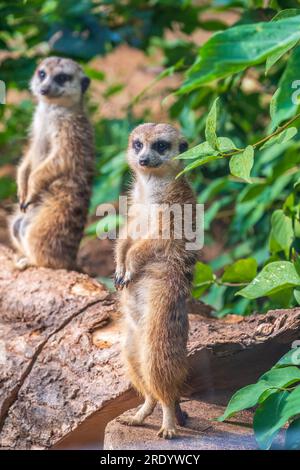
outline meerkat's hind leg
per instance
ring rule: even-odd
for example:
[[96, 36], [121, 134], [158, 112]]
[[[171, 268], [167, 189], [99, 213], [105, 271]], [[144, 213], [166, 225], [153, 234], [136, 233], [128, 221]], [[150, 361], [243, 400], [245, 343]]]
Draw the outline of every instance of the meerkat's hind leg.
[[145, 419], [153, 413], [151, 412], [153, 412], [157, 402], [151, 395], [147, 395], [143, 404], [139, 409], [135, 415], [131, 416], [122, 416], [117, 419], [117, 421], [123, 424], [134, 426], [138, 426], [142, 425]]
[[178, 399], [175, 403], [175, 413], [176, 421], [178, 425], [184, 427], [188, 418], [188, 413], [182, 410], [180, 404], [179, 400]]
[[175, 437], [176, 436], [176, 432], [175, 421], [176, 421], [175, 414], [175, 403], [168, 405], [162, 403], [163, 419], [162, 427], [161, 428], [158, 433], [158, 436], [163, 438], [166, 439], [171, 439]]

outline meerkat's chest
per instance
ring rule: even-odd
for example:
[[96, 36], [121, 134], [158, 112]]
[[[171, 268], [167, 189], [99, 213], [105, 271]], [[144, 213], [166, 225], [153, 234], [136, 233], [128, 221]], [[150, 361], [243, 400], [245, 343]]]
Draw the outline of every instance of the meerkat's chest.
[[168, 210], [167, 204], [162, 202], [161, 193], [150, 187], [143, 187], [142, 189], [137, 186], [134, 190], [133, 193], [132, 203], [129, 210], [129, 229], [131, 238], [136, 240], [141, 239], [157, 239], [162, 237], [162, 223], [169, 225], [166, 217]]
[[45, 113], [38, 113], [35, 117], [33, 124], [32, 133], [33, 138], [32, 139], [32, 163], [34, 167], [40, 164], [49, 154], [53, 145], [53, 141], [57, 131], [55, 123], [53, 123], [50, 117]]

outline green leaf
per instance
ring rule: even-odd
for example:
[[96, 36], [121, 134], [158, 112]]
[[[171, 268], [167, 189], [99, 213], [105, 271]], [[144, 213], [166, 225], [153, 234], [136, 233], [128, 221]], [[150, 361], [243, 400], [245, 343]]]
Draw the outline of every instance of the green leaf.
[[224, 282], [230, 282], [235, 283], [250, 282], [256, 276], [257, 270], [257, 263], [255, 259], [251, 258], [247, 258], [245, 259], [241, 259], [237, 261], [233, 264], [229, 266], [225, 267], [225, 270], [221, 280]]
[[272, 19], [271, 21], [277, 21], [286, 18], [288, 18], [300, 15], [300, 9], [294, 8], [289, 8], [278, 12]]
[[300, 305], [300, 290], [295, 289], [293, 292], [294, 296], [295, 299], [298, 305]]
[[214, 161], [218, 159], [222, 159], [223, 157], [216, 155], [213, 155], [209, 156], [203, 157], [195, 162], [191, 163], [184, 168], [176, 177], [177, 178], [183, 174], [188, 172], [200, 166], [210, 162]]
[[292, 365], [299, 366], [300, 364], [300, 348], [299, 346], [292, 349], [287, 353], [278, 361], [274, 367], [283, 367]]
[[296, 367], [292, 366], [291, 367], [277, 368], [275, 367], [266, 373], [262, 375], [257, 383], [246, 386], [235, 393], [230, 400], [224, 413], [218, 420], [223, 421], [239, 411], [255, 406], [258, 402], [262, 402], [269, 397], [272, 392], [271, 390], [275, 388], [283, 388], [300, 381], [300, 369]]
[[210, 146], [208, 142], [204, 142], [190, 149], [175, 157], [175, 159], [193, 159], [206, 156], [213, 155], [218, 153]]
[[253, 425], [256, 439], [261, 449], [269, 449], [275, 437], [279, 431], [288, 421], [291, 418], [298, 415], [300, 411], [300, 385], [290, 393], [285, 391], [274, 394], [268, 397], [258, 408], [254, 416]]
[[195, 89], [217, 79], [224, 78], [233, 74], [239, 72], [252, 65], [258, 64], [266, 60], [268, 56], [272, 55], [300, 39], [300, 15], [292, 18], [287, 18], [276, 21], [239, 25], [213, 35], [200, 49], [198, 59], [188, 72], [186, 80], [178, 93], [182, 94], [190, 92]]
[[269, 299], [271, 300], [273, 309], [274, 308], [289, 308], [291, 305], [292, 298], [293, 292], [293, 288], [286, 288], [288, 289], [279, 290], [281, 291], [269, 295]]
[[226, 152], [237, 149], [235, 145], [232, 140], [226, 137], [220, 137], [218, 138], [217, 139], [217, 148], [222, 152]]
[[285, 450], [300, 450], [300, 418], [297, 418], [290, 424], [286, 432], [285, 441]]
[[[266, 71], [265, 73], [267, 74], [271, 67], [287, 52], [297, 44], [298, 40], [295, 40], [295, 41], [291, 43], [286, 45], [281, 49], [267, 58], [266, 63]], [[288, 18], [300, 15], [300, 9], [286, 9], [282, 11], [281, 11], [273, 17], [271, 21], [277, 21], [281, 19]]]
[[253, 166], [254, 158], [254, 151], [253, 147], [249, 144], [243, 152], [232, 156], [229, 163], [231, 174], [240, 178], [247, 182], [251, 182], [250, 173]]
[[256, 405], [258, 401], [260, 396], [270, 387], [266, 382], [260, 381], [258, 382], [244, 387], [235, 393], [230, 400], [223, 415], [217, 419], [219, 421], [223, 421], [229, 418], [234, 414], [239, 411], [250, 408]]
[[263, 269], [253, 280], [249, 285], [236, 293], [236, 295], [240, 295], [249, 299], [255, 299], [261, 297], [270, 295], [286, 288], [300, 286], [300, 278], [295, 268], [294, 264], [288, 261], [276, 261], [266, 265]]
[[265, 71], [266, 75], [267, 75], [272, 66], [286, 53], [292, 48], [295, 47], [298, 42], [298, 39], [286, 45], [275, 53], [268, 57], [267, 56], [266, 65], [266, 69]]
[[217, 106], [218, 98], [216, 98], [209, 112], [206, 120], [205, 135], [207, 141], [212, 148], [215, 149], [217, 148], [217, 137], [216, 133], [217, 119]]
[[267, 382], [271, 386], [280, 388], [287, 387], [295, 383], [300, 381], [300, 368], [293, 366], [281, 367], [283, 368], [274, 367], [260, 377], [259, 381]]
[[284, 72], [281, 77], [278, 90], [275, 93], [272, 98], [270, 106], [270, 112], [272, 120], [273, 128], [276, 128], [281, 122], [290, 118], [296, 113], [299, 102], [299, 81], [297, 78], [300, 65], [300, 47], [296, 47], [293, 51], [290, 57]]
[[210, 266], [199, 261], [198, 261], [195, 266], [194, 270], [193, 283], [193, 296], [197, 298], [199, 298], [202, 294], [214, 281], [214, 277], [212, 269]]
[[272, 394], [259, 405], [254, 415], [253, 426], [255, 437], [261, 449], [269, 449], [276, 435], [285, 421], [282, 424], [282, 412], [287, 399], [290, 394], [286, 391], [282, 391], [277, 393]]
[[294, 234], [293, 225], [292, 219], [284, 214], [284, 211], [279, 209], [273, 212], [271, 219], [271, 227], [270, 239], [275, 241], [280, 249], [270, 251], [275, 252], [282, 250], [285, 251], [287, 258], [289, 254], [289, 250], [294, 238]]
[[2, 200], [10, 197], [16, 193], [16, 185], [15, 181], [11, 178], [7, 176], [3, 177], [0, 177], [0, 200]]
[[208, 265], [198, 261], [195, 265], [194, 271], [193, 284], [196, 286], [206, 281], [211, 281], [214, 279], [213, 274], [212, 268]]
[[290, 140], [296, 135], [298, 131], [296, 127], [291, 127], [287, 129], [286, 129], [266, 142], [265, 143], [261, 148], [260, 146], [260, 150], [262, 150], [272, 145], [277, 144], [277, 145], [282, 144]]

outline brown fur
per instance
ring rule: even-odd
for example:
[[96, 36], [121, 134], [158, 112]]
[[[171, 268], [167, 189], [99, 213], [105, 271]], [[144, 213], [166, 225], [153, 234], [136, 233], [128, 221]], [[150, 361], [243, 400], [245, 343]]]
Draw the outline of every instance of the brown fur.
[[[71, 269], [76, 267], [76, 256], [86, 220], [90, 196], [94, 161], [94, 149], [92, 128], [83, 108], [83, 92], [81, 85], [84, 75], [79, 65], [71, 60], [52, 57], [44, 60], [38, 67], [32, 80], [31, 87], [38, 99], [38, 103], [33, 122], [29, 147], [19, 167], [17, 176], [18, 194], [20, 206], [16, 211], [11, 221], [11, 235], [14, 244], [21, 256], [16, 264], [21, 269], [31, 265]], [[61, 86], [57, 85], [53, 78], [61, 72], [71, 74], [72, 79]], [[46, 83], [49, 88], [47, 96], [41, 95], [41, 89]], [[46, 74], [46, 78], [41, 82], [38, 73], [42, 69]]]
[[[187, 371], [186, 348], [188, 333], [188, 321], [185, 303], [189, 293], [193, 267], [196, 260], [196, 253], [185, 249], [185, 239], [179, 240], [174, 238], [174, 227], [171, 220], [170, 225], [164, 227], [159, 223], [159, 239], [151, 239], [151, 229], [139, 239], [131, 239], [131, 228], [139, 215], [134, 214], [128, 224], [128, 238], [119, 239], [116, 248], [116, 287], [122, 289], [121, 304], [125, 317], [125, 331], [124, 358], [133, 385], [146, 399], [145, 404], [137, 414], [124, 420], [127, 424], [140, 424], [152, 411], [157, 400], [162, 404], [164, 417], [159, 435], [170, 439], [175, 433], [175, 409]], [[180, 169], [178, 161], [171, 159], [179, 153], [179, 145], [182, 139], [177, 130], [168, 124], [145, 124], [134, 130], [129, 139], [128, 160], [136, 178], [131, 195], [132, 203], [144, 203], [146, 207], [153, 203], [169, 205], [191, 203], [195, 208], [195, 200], [192, 190], [184, 177], [174, 180]], [[138, 138], [143, 142], [145, 154], [156, 163], [156, 159], [161, 159], [161, 164], [157, 167], [144, 168], [139, 165], [138, 157], [132, 148], [133, 141]], [[161, 158], [151, 148], [151, 143], [159, 137], [172, 142], [171, 148]], [[170, 239], [162, 239], [165, 230], [170, 230]]]

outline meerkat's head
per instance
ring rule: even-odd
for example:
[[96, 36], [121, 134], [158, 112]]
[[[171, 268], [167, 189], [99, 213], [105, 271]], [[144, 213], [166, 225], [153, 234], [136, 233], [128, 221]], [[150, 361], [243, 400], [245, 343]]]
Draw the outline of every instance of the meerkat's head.
[[89, 85], [90, 79], [86, 77], [81, 67], [74, 60], [57, 57], [48, 57], [39, 64], [35, 72], [31, 81], [31, 89], [34, 95], [40, 100], [50, 103], [68, 107], [78, 103], [82, 100], [82, 97]]
[[188, 146], [187, 142], [176, 128], [169, 124], [161, 123], [148, 123], [140, 125], [133, 130], [130, 136], [127, 157], [130, 167], [136, 172], [142, 172], [148, 174], [155, 174], [162, 177], [171, 174], [175, 175], [181, 170], [181, 165], [179, 161], [174, 159], [174, 157], [187, 150]]

